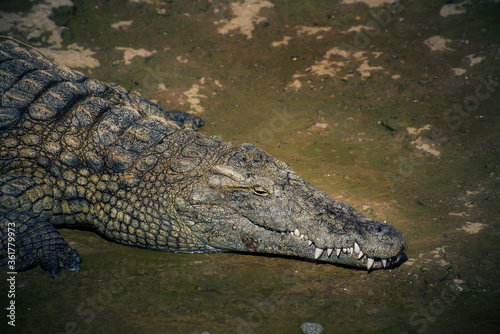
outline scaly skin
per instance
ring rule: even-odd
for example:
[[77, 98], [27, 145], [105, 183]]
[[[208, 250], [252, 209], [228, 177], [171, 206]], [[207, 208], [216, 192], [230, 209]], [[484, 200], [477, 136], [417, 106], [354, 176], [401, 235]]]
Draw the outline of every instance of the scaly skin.
[[[109, 239], [122, 244], [157, 250], [180, 252], [212, 252], [237, 251], [279, 254], [361, 267], [378, 268], [397, 265], [401, 260], [406, 244], [402, 233], [390, 225], [365, 217], [348, 205], [338, 202], [303, 179], [287, 165], [250, 144], [236, 146], [215, 136], [207, 137], [192, 130], [204, 124], [199, 117], [176, 111], [169, 111], [117, 85], [99, 82], [67, 68], [53, 63], [36, 51], [24, 49], [11, 41], [0, 43], [0, 234], [1, 240], [0, 265], [14, 259], [19, 271], [39, 265], [53, 276], [57, 276], [61, 267], [77, 271], [81, 261], [76, 251], [70, 248], [53, 226], [65, 225], [90, 227]], [[8, 254], [9, 235], [17, 248], [15, 256]]]

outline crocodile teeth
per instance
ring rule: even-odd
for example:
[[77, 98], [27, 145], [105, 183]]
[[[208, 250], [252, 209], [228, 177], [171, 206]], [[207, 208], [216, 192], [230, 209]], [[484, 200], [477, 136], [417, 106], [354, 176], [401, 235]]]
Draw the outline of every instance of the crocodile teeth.
[[317, 248], [315, 250], [315, 259], [317, 259], [323, 254], [324, 250], [325, 249]]
[[311, 245], [312, 245], [313, 242], [310, 240], [308, 242], [309, 247]]
[[357, 258], [360, 259], [364, 256], [364, 253], [360, 250]]
[[374, 263], [374, 259], [372, 258], [367, 258], [367, 270], [370, 270], [372, 267]]
[[295, 236], [300, 237], [301, 234], [299, 230], [297, 229], [295, 229], [295, 231], [293, 233]]
[[355, 254], [359, 254], [361, 250], [360, 249], [359, 245], [355, 242], [354, 245], [354, 250]]
[[337, 257], [339, 257], [340, 253], [341, 253], [341, 249], [339, 247], [338, 249], [337, 247], [336, 252]]
[[348, 249], [348, 253], [351, 254], [353, 253], [353, 247], [351, 247]]
[[385, 269], [387, 266], [387, 259], [381, 259], [382, 264]]
[[327, 252], [328, 257], [330, 257], [331, 253], [332, 255], [333, 249], [334, 248], [329, 248], [328, 247]]

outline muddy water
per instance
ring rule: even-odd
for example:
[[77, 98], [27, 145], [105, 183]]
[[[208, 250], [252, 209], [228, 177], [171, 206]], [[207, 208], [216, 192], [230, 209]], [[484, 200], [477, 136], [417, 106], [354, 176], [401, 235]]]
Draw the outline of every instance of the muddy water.
[[[325, 333], [351, 332], [370, 333], [490, 333], [499, 327], [500, 278], [499, 223], [499, 109], [500, 5], [492, 1], [474, 1], [460, 4], [431, 1], [402, 1], [392, 5], [378, 1], [203, 1], [59, 1], [49, 2], [1, 1], [0, 32], [42, 49], [52, 57], [97, 79], [121, 84], [166, 107], [196, 113], [207, 121], [202, 133], [219, 135], [236, 143], [252, 142], [285, 162], [318, 187], [369, 216], [389, 222], [405, 233], [409, 245], [407, 262], [396, 269], [370, 272], [287, 258], [234, 254], [192, 255], [155, 252], [119, 246], [87, 231], [62, 230], [63, 235], [85, 260], [79, 273], [64, 271], [54, 280], [38, 268], [16, 276], [16, 328], [8, 326], [5, 315], [0, 323], [2, 333], [301, 333], [300, 325], [305, 322], [321, 323]], [[1, 306], [8, 306], [7, 287], [2, 284]]]

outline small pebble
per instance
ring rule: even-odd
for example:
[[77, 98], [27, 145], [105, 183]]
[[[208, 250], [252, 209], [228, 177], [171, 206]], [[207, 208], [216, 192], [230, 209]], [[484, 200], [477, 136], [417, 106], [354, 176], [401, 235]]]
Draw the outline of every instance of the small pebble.
[[307, 322], [303, 322], [300, 327], [303, 333], [306, 334], [320, 334], [323, 332], [324, 328], [320, 323]]

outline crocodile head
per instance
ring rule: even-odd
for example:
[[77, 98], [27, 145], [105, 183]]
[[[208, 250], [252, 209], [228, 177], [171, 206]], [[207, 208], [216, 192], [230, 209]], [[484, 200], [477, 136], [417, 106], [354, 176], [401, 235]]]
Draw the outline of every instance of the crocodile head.
[[391, 225], [365, 217], [350, 206], [340, 202], [314, 187], [292, 170], [289, 166], [250, 144], [245, 144], [238, 147], [236, 151], [223, 162], [212, 167], [204, 179], [194, 185], [177, 209], [179, 217], [184, 220], [194, 236], [201, 242], [212, 247], [214, 251], [237, 251], [279, 254], [367, 268], [382, 268], [396, 265], [403, 260], [406, 243], [403, 234]]

